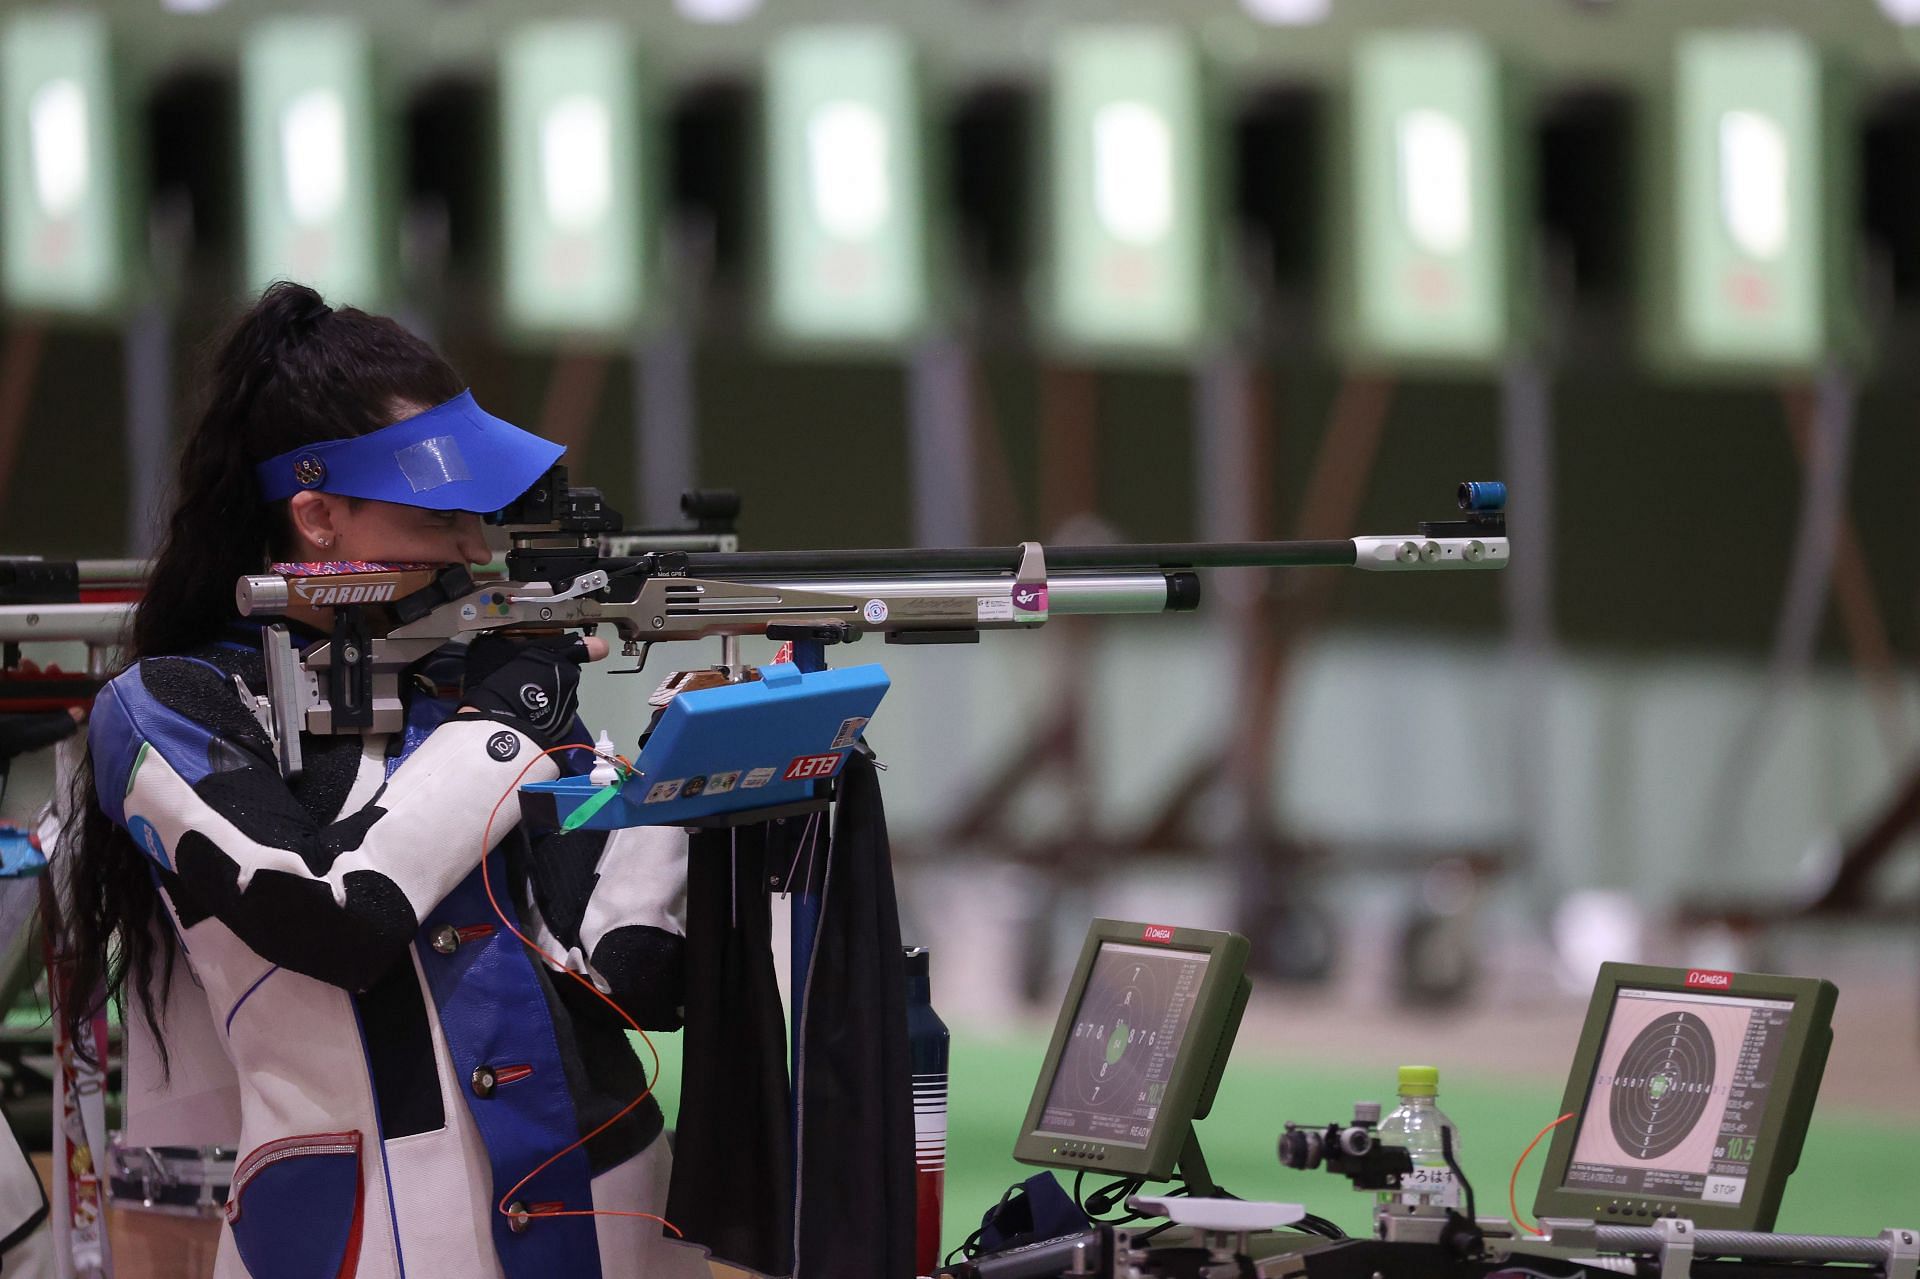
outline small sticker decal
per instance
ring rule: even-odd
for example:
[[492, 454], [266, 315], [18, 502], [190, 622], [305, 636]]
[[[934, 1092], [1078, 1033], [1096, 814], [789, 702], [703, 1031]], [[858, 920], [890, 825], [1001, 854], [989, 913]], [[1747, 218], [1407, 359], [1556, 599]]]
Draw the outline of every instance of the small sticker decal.
[[755, 789], [764, 787], [770, 783], [776, 772], [775, 767], [763, 767], [750, 770], [740, 784], [742, 789]]
[[739, 770], [712, 773], [707, 780], [705, 791], [710, 796], [724, 794], [734, 790], [738, 784], [741, 774]]
[[1011, 621], [1013, 616], [1013, 603], [1010, 597], [993, 596], [977, 597], [976, 621]]
[[703, 775], [694, 777], [686, 781], [680, 792], [680, 799], [692, 799], [704, 793], [707, 788], [707, 778]]
[[888, 620], [889, 610], [887, 603], [883, 600], [875, 598], [867, 601], [863, 609], [863, 615], [866, 621], [877, 626]]
[[468, 603], [461, 607], [460, 614], [462, 619], [468, 621], [476, 620], [478, 616], [478, 609], [473, 603]]
[[1015, 609], [1026, 612], [1047, 612], [1048, 588], [1044, 585], [1015, 584], [1012, 595], [1012, 604]]
[[144, 818], [134, 816], [129, 819], [127, 827], [128, 832], [146, 853], [163, 866], [172, 869], [172, 863], [168, 857], [163, 841], [156, 828]]
[[858, 738], [862, 729], [869, 721], [868, 717], [850, 717], [842, 722], [833, 740], [829, 749], [835, 751], [843, 750], [853, 745]]
[[671, 801], [680, 795], [685, 779], [675, 779], [655, 783], [645, 796], [644, 803], [651, 804]]
[[486, 748], [491, 758], [502, 763], [510, 761], [519, 754], [520, 744], [517, 734], [504, 729], [492, 735], [488, 740]]
[[1174, 937], [1174, 931], [1172, 927], [1149, 924], [1144, 926], [1141, 941], [1168, 944], [1172, 942]]
[[844, 757], [844, 753], [829, 753], [794, 757], [783, 774], [783, 780], [789, 781], [818, 779], [829, 777], [837, 770]]

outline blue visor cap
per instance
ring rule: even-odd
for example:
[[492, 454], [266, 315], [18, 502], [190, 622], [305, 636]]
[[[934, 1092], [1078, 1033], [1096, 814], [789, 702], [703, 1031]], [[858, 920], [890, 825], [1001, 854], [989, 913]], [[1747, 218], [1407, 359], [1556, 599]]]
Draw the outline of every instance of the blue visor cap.
[[317, 442], [277, 456], [255, 467], [265, 502], [281, 500], [303, 491], [316, 491], [432, 509], [490, 513], [507, 506], [533, 486], [564, 453], [565, 447], [523, 430], [480, 409], [469, 391], [426, 411], [363, 436]]

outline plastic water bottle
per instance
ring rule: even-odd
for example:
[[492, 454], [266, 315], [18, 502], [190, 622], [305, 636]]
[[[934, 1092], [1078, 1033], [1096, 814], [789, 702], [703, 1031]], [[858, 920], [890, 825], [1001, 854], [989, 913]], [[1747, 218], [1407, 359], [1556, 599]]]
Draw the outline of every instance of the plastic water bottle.
[[907, 1019], [911, 1061], [916, 1153], [916, 1275], [931, 1275], [939, 1266], [943, 1217], [944, 1175], [947, 1134], [949, 1031], [930, 1005], [930, 953], [925, 947], [912, 947], [905, 950], [908, 994]]
[[1458, 1129], [1437, 1105], [1438, 1069], [1430, 1066], [1402, 1066], [1398, 1073], [1399, 1106], [1382, 1121], [1376, 1133], [1380, 1143], [1406, 1147], [1414, 1167], [1403, 1178], [1400, 1192], [1381, 1192], [1380, 1203], [1455, 1208], [1460, 1206], [1461, 1188], [1447, 1161], [1441, 1133], [1447, 1130], [1456, 1163], [1461, 1150]]

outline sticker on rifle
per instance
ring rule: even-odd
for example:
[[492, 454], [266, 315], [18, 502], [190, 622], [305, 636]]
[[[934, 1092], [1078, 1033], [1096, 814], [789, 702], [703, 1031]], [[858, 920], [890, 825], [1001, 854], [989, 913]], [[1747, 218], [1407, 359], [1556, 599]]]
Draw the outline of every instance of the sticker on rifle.
[[739, 770], [712, 773], [706, 782], [705, 792], [710, 796], [728, 793], [738, 785], [741, 774]]
[[1012, 595], [1012, 602], [1015, 609], [1026, 612], [1047, 612], [1048, 586], [1041, 585], [1015, 584]]
[[742, 789], [755, 789], [764, 787], [769, 784], [775, 775], [776, 769], [772, 767], [764, 767], [754, 769], [748, 772], [740, 784]]
[[789, 764], [782, 778], [786, 781], [819, 779], [829, 777], [837, 770], [844, 757], [841, 753], [796, 756]]
[[885, 623], [889, 615], [889, 608], [884, 600], [874, 598], [867, 601], [863, 609], [863, 616], [869, 624], [877, 625]]
[[681, 799], [692, 799], [707, 791], [708, 779], [704, 776], [697, 776], [687, 781], [681, 791]]
[[989, 596], [977, 598], [976, 620], [984, 622], [989, 621], [1011, 621], [1013, 616], [1013, 604], [1010, 597]]
[[842, 722], [830, 746], [830, 750], [839, 751], [851, 746], [858, 738], [861, 730], [869, 721], [868, 717], [850, 717]]
[[673, 800], [679, 796], [685, 783], [685, 779], [674, 779], [674, 780], [658, 782], [649, 789], [644, 801], [649, 804], [667, 802]]

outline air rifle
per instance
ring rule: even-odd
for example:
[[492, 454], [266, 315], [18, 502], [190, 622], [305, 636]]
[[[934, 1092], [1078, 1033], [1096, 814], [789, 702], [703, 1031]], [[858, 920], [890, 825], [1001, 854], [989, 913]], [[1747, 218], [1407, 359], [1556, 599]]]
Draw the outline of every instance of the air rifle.
[[[1502, 484], [1461, 484], [1458, 516], [1403, 535], [1296, 541], [1047, 547], [1035, 542], [1000, 548], [737, 552], [731, 533], [738, 500], [725, 492], [689, 494], [682, 505], [695, 524], [687, 531], [626, 534], [596, 489], [572, 487], [558, 465], [518, 501], [488, 518], [509, 533], [503, 580], [476, 579], [465, 567], [394, 565], [344, 571], [333, 565], [287, 565], [239, 579], [237, 612], [262, 624], [268, 686], [264, 695], [239, 691], [274, 743], [282, 770], [290, 777], [301, 770], [299, 733], [391, 733], [403, 727], [405, 669], [451, 640], [486, 632], [533, 633], [611, 629], [640, 671], [655, 644], [718, 637], [724, 641], [723, 667], [738, 672], [737, 640], [752, 635], [817, 643], [850, 642], [875, 632], [891, 643], [972, 643], [985, 631], [1033, 629], [1052, 617], [1191, 611], [1200, 602], [1200, 569], [1340, 567], [1389, 572], [1502, 569], [1508, 560]], [[97, 609], [61, 614], [62, 634], [49, 631], [42, 608], [41, 638], [83, 638], [117, 634], [122, 619]], [[35, 637], [24, 616], [0, 606], [0, 641]]]
[[[129, 606], [140, 594], [145, 565], [135, 560], [57, 561], [32, 557], [0, 557], [0, 714], [42, 714], [85, 708], [111, 673], [114, 650], [118, 647]], [[24, 656], [24, 643], [77, 642], [87, 645], [85, 669], [70, 672], [55, 665], [38, 665]]]
[[[1197, 570], [1228, 567], [1349, 567], [1381, 572], [1500, 569], [1508, 558], [1500, 485], [1462, 485], [1460, 518], [1422, 526], [1419, 534], [1285, 542], [1046, 547], [1031, 541], [1015, 547], [726, 553], [655, 549], [638, 555], [605, 555], [600, 541], [620, 524], [595, 491], [570, 488], [559, 466], [527, 496], [493, 518], [512, 535], [503, 582], [475, 582], [465, 569], [425, 567], [345, 574], [292, 567], [240, 579], [237, 611], [264, 622], [269, 688], [265, 697], [248, 697], [290, 773], [298, 770], [298, 732], [394, 732], [403, 724], [403, 670], [451, 640], [483, 632], [613, 631], [640, 669], [655, 644], [718, 637], [730, 642], [725, 666], [738, 667], [733, 645], [745, 635], [833, 643], [879, 632], [891, 643], [971, 643], [984, 631], [1032, 629], [1054, 616], [1153, 613], [1194, 610], [1201, 598]], [[326, 636], [299, 649], [291, 623]]]
[[[140, 565], [133, 561], [50, 561], [34, 557], [0, 557], [0, 791], [15, 756], [53, 745], [76, 731], [79, 716], [111, 673], [113, 653], [129, 600], [138, 597]], [[88, 645], [83, 670], [67, 670], [26, 657], [23, 644], [45, 640], [81, 641]], [[25, 849], [25, 835], [17, 831], [14, 842]], [[10, 859], [0, 854], [0, 875]]]

